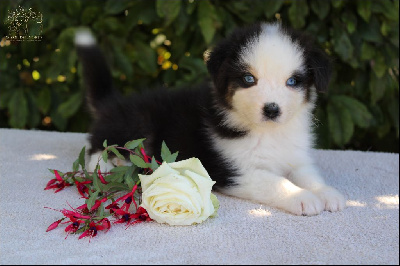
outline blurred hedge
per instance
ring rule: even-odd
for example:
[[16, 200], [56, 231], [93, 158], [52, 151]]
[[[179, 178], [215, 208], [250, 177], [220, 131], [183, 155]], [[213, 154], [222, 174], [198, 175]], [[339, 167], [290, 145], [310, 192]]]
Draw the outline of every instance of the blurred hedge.
[[74, 31], [79, 25], [92, 28], [112, 67], [112, 73], [116, 86], [125, 93], [158, 86], [174, 87], [194, 84], [202, 81], [208, 75], [202, 58], [204, 52], [236, 27], [258, 21], [274, 21], [278, 19], [296, 28], [303, 29], [315, 37], [320, 46], [334, 58], [335, 69], [329, 92], [320, 96], [315, 115], [315, 122], [319, 148], [372, 150], [398, 152], [399, 128], [399, 66], [398, 47], [399, 1], [386, 0], [332, 1], [307, 0], [287, 1], [265, 1], [187, 0], [83, 1], [70, 0], [64, 1], [29, 0], [25, 1], [0, 1], [0, 15], [2, 22], [0, 29], [0, 37], [7, 35], [6, 17], [9, 11], [21, 6], [26, 9], [31, 8], [43, 14], [41, 42], [10, 42], [2, 37], [0, 51], [0, 127], [86, 132], [90, 121], [84, 102], [80, 67], [72, 43]]

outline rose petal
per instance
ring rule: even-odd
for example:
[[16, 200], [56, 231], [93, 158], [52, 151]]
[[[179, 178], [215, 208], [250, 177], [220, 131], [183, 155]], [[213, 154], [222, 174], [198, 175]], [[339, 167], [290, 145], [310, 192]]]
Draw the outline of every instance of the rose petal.
[[178, 162], [170, 163], [169, 166], [173, 169], [180, 171], [189, 170], [196, 173], [206, 179], [211, 179], [208, 173], [198, 158], [191, 158], [189, 159], [183, 160]]
[[171, 168], [168, 164], [164, 162], [161, 166], [154, 171], [151, 175], [140, 175], [139, 173], [139, 177], [141, 182], [142, 190], [143, 192], [157, 179], [164, 176], [171, 174], [179, 174], [179, 172]]

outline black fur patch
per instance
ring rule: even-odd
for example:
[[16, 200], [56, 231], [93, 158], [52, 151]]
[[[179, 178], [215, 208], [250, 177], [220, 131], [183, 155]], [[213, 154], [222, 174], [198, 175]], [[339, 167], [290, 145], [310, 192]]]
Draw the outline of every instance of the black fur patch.
[[290, 37], [292, 41], [300, 46], [303, 50], [307, 71], [307, 75], [304, 79], [304, 86], [307, 90], [307, 100], [309, 100], [310, 96], [309, 88], [314, 84], [318, 92], [324, 92], [327, 90], [330, 80], [332, 72], [331, 60], [323, 50], [316, 46], [315, 42], [313, 37], [305, 33], [294, 30], [294, 29], [283, 26], [282, 31]]
[[[171, 151], [180, 151], [177, 160], [181, 160], [193, 157], [198, 157], [209, 173], [213, 180], [217, 182], [215, 187], [224, 187], [233, 184], [229, 178], [237, 175], [232, 163], [223, 158], [214, 148], [209, 133], [204, 124], [211, 125], [221, 124], [218, 120], [211, 119], [211, 114], [210, 87], [204, 86], [201, 88], [180, 90], [171, 92], [162, 90], [133, 95], [124, 99], [113, 100], [104, 107], [99, 106], [96, 111], [101, 114], [95, 121], [90, 133], [91, 153], [101, 150], [103, 141], [107, 139], [108, 143], [122, 145], [130, 140], [145, 137], [146, 139], [144, 143], [146, 150], [150, 156], [154, 155], [159, 161], [162, 140], [166, 142]], [[216, 126], [218, 134], [239, 137], [227, 129]]]
[[217, 44], [211, 52], [207, 61], [207, 67], [215, 85], [217, 100], [223, 106], [230, 109], [232, 108], [231, 101], [235, 89], [239, 87], [244, 87], [248, 86], [243, 81], [243, 76], [249, 72], [249, 68], [241, 62], [239, 56], [241, 51], [247, 45], [249, 41], [258, 37], [261, 31], [261, 24], [256, 24], [254, 25], [242, 28], [235, 31], [226, 39]]

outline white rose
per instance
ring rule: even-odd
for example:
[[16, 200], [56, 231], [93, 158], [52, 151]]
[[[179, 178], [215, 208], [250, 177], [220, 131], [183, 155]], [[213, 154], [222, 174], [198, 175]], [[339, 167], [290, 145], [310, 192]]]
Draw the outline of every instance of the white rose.
[[151, 219], [155, 220], [159, 223], [167, 223], [171, 225], [189, 225], [202, 222], [211, 216], [215, 216], [219, 205], [217, 198], [211, 192], [212, 186], [216, 183], [210, 177], [197, 157], [173, 163], [164, 163], [150, 175], [139, 175], [142, 188], [142, 202], [141, 206], [146, 209]]

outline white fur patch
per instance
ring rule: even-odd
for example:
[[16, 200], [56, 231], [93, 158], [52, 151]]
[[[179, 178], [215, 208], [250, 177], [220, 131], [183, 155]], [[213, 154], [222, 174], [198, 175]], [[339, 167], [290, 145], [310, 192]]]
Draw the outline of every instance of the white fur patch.
[[114, 166], [109, 159], [106, 163], [103, 159], [101, 154], [103, 153], [101, 152], [95, 152], [97, 153], [93, 153], [90, 157], [89, 162], [87, 165], [87, 170], [90, 172], [94, 172], [96, 168], [97, 163], [99, 163], [100, 168], [102, 172], [107, 172], [111, 170]]
[[279, 24], [264, 24], [262, 27], [262, 31], [258, 38], [253, 39], [242, 52], [241, 56], [241, 60], [250, 66], [254, 72], [253, 74], [259, 79], [265, 79], [274, 86], [285, 86], [287, 80], [294, 70], [302, 70], [304, 62], [303, 53], [301, 48], [293, 43], [289, 36], [285, 35], [281, 30]]

